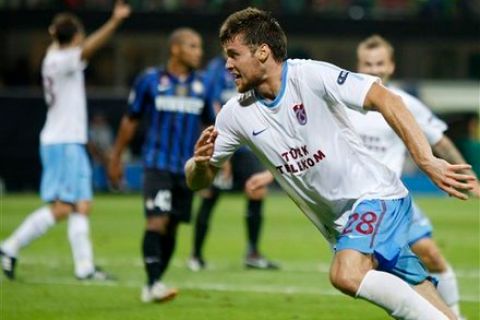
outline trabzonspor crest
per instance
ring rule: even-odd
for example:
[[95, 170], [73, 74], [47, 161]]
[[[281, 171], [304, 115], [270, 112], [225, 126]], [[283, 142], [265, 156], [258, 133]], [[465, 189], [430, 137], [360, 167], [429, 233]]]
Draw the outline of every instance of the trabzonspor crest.
[[298, 104], [294, 106], [293, 109], [296, 115], [296, 117], [298, 121], [301, 125], [305, 125], [307, 122], [307, 115], [303, 104]]

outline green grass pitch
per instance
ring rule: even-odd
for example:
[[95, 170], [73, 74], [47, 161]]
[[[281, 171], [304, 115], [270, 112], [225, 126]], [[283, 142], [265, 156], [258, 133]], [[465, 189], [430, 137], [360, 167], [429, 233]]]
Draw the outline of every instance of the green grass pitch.
[[[144, 222], [140, 195], [100, 195], [96, 197], [91, 221], [96, 260], [98, 264], [119, 278], [115, 283], [83, 283], [74, 279], [71, 255], [64, 223], [54, 228], [46, 235], [21, 252], [17, 272], [17, 280], [12, 282], [0, 276], [0, 320], [29, 319], [86, 319], [90, 320], [99, 319], [173, 319], [177, 320], [256, 319], [295, 320], [328, 319], [371, 320], [388, 318], [383, 311], [365, 302], [341, 295], [329, 285], [327, 272], [331, 255], [324, 239], [284, 194], [271, 194], [265, 205], [265, 221], [261, 250], [269, 257], [281, 263], [282, 269], [278, 271], [260, 271], [244, 270], [242, 263], [245, 252], [245, 232], [243, 214], [246, 204], [242, 195], [223, 195], [215, 212], [205, 250], [208, 269], [198, 273], [192, 273], [184, 267], [191, 248], [191, 225], [185, 225], [180, 228], [175, 256], [164, 280], [181, 290], [178, 298], [167, 304], [142, 304], [139, 299], [140, 289], [145, 279], [140, 256], [140, 244]], [[435, 227], [435, 237], [444, 253], [457, 272], [462, 297], [461, 308], [469, 320], [480, 319], [480, 261], [479, 202], [474, 200], [465, 202], [447, 198], [418, 198], [417, 202], [431, 218]], [[2, 197], [0, 210], [0, 239], [6, 237], [30, 211], [42, 204], [36, 195], [8, 194]]]

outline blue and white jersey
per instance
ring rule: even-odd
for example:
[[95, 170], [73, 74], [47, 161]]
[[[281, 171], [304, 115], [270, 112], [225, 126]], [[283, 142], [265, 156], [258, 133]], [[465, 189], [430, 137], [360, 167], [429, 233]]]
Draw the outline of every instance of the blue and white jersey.
[[380, 80], [371, 76], [349, 72], [327, 63], [309, 60], [289, 60], [283, 64], [281, 88], [275, 100], [268, 102], [252, 90], [229, 100], [218, 115], [216, 122], [218, 133], [211, 162], [212, 165], [219, 167], [242, 145], [247, 145], [272, 173], [278, 182], [297, 205], [332, 244], [345, 227], [348, 217], [357, 204], [366, 199], [401, 199], [409, 193], [393, 171], [371, 157], [353, 128], [345, 111], [345, 106], [363, 112], [365, 98], [373, 83]]
[[[347, 108], [346, 110], [354, 128], [362, 138], [364, 144], [374, 157], [392, 170], [400, 177], [407, 155], [407, 149], [403, 142], [389, 125], [380, 113], [374, 111], [363, 114], [353, 111]], [[391, 91], [400, 96], [405, 104], [412, 113], [431, 146], [439, 142], [447, 128], [446, 124], [435, 116], [422, 102], [405, 92], [397, 88], [389, 87]]]
[[211, 124], [214, 120], [213, 110], [207, 101], [204, 78], [200, 73], [193, 72], [187, 77], [183, 79], [177, 77], [160, 68], [151, 68], [138, 77], [130, 93], [128, 104], [128, 116], [136, 118], [147, 115], [147, 125], [143, 148], [143, 159], [145, 167], [163, 170], [178, 174], [184, 174], [184, 164], [193, 154], [194, 146], [202, 128], [202, 124]]

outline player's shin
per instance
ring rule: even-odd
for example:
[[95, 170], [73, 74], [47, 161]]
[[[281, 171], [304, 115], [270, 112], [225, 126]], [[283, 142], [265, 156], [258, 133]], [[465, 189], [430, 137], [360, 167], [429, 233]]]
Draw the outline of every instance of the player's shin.
[[393, 317], [397, 319], [414, 320], [448, 320], [448, 317], [436, 308], [424, 298], [405, 282], [399, 278], [391, 274], [384, 272], [374, 270], [370, 270], [364, 277], [356, 294], [357, 297], [367, 300], [383, 308]]
[[68, 219], [68, 235], [73, 257], [75, 270], [75, 276], [80, 279], [82, 279], [94, 272], [93, 253], [92, 245], [90, 240], [89, 223], [88, 217], [86, 215], [78, 213], [71, 213]]

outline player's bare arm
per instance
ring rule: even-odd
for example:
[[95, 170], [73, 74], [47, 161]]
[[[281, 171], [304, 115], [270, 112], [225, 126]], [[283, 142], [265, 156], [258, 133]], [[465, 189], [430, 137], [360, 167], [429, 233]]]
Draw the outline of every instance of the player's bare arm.
[[446, 161], [435, 157], [428, 142], [413, 116], [408, 110], [400, 97], [394, 94], [380, 84], [374, 83], [368, 93], [364, 103], [366, 108], [379, 111], [401, 139], [402, 139], [416, 164], [423, 170], [438, 187], [451, 195], [463, 200], [469, 199], [467, 195], [463, 192], [473, 189], [470, 181], [475, 180], [475, 177], [467, 174], [463, 174], [464, 170], [468, 170], [472, 167], [467, 164], [450, 164]]
[[115, 186], [119, 185], [123, 175], [123, 167], [121, 159], [123, 152], [133, 138], [135, 133], [138, 126], [139, 120], [125, 115], [122, 119], [118, 133], [112, 151], [108, 165], [108, 174], [110, 182]]
[[[435, 155], [443, 159], [452, 164], [465, 164], [466, 162], [459, 150], [455, 146], [451, 140], [446, 136], [444, 135], [439, 142], [432, 146], [432, 149]], [[470, 194], [476, 197], [480, 197], [480, 188], [478, 178], [474, 172], [470, 168], [464, 172], [476, 178], [475, 180], [469, 180], [468, 183], [470, 183], [472, 187]]]
[[188, 187], [195, 191], [208, 187], [213, 181], [218, 169], [210, 164], [209, 162], [213, 154], [214, 148], [214, 144], [217, 134], [218, 134], [212, 125], [203, 131], [196, 143], [194, 150], [194, 156], [188, 160], [185, 166], [186, 179]]
[[128, 18], [131, 12], [130, 6], [122, 1], [116, 1], [115, 6], [113, 10], [112, 15], [108, 21], [102, 26], [97, 30], [86, 38], [83, 44], [82, 52], [81, 56], [82, 60], [89, 60], [97, 50], [101, 48], [110, 38], [114, 32], [126, 18]]

